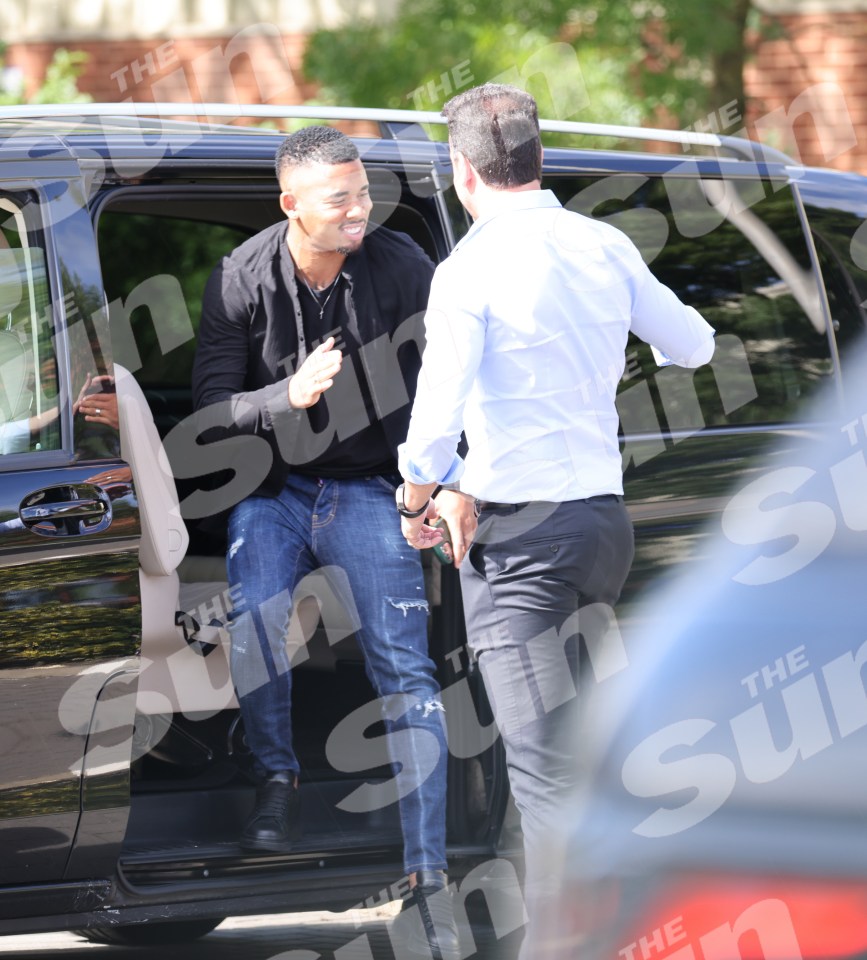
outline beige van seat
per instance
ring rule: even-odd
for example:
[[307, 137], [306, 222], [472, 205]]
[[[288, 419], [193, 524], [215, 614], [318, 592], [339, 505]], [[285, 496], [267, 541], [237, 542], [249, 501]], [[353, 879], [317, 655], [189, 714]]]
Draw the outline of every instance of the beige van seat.
[[188, 640], [190, 629], [176, 623], [179, 610], [196, 617], [196, 612], [213, 607], [227, 592], [226, 579], [198, 581], [181, 585], [177, 570], [185, 556], [190, 539], [181, 515], [177, 491], [170, 467], [147, 402], [135, 378], [127, 370], [115, 364], [122, 456], [130, 466], [140, 512], [141, 536], [139, 555], [142, 614], [142, 661], [137, 700], [138, 712], [148, 714], [212, 712], [237, 705], [229, 669], [227, 631], [221, 626], [202, 624], [192, 643]]

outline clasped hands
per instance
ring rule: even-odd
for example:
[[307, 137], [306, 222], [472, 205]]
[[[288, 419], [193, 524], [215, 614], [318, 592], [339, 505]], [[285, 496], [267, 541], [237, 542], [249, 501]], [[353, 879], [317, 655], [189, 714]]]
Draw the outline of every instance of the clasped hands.
[[443, 530], [433, 526], [428, 522], [441, 518], [447, 526], [450, 535], [455, 568], [459, 567], [471, 544], [478, 525], [474, 498], [458, 491], [448, 490], [441, 490], [435, 499], [429, 501], [426, 513], [419, 517], [412, 519], [401, 517], [401, 531], [408, 544], [415, 549], [430, 549], [444, 540]]

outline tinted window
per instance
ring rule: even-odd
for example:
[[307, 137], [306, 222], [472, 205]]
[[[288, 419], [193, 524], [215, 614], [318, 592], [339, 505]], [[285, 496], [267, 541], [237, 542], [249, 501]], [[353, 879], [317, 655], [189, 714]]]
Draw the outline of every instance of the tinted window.
[[832, 374], [830, 351], [809, 256], [793, 197], [787, 187], [755, 180], [731, 182], [701, 181], [694, 177], [651, 178], [635, 175], [617, 175], [604, 178], [551, 178], [545, 183], [569, 209], [609, 221], [632, 237], [656, 276], [685, 302], [695, 307], [717, 331], [717, 348], [713, 364], [694, 372], [672, 367], [658, 368], [649, 347], [632, 338], [618, 404], [626, 433], [665, 429], [694, 431], [707, 426], [784, 423], [806, 414], [804, 401]]
[[116, 361], [135, 373], [143, 387], [174, 387], [188, 389], [204, 287], [218, 261], [251, 235], [254, 231], [198, 220], [107, 209], [100, 217], [98, 225], [99, 250], [106, 293], [111, 308], [110, 315], [112, 343]]
[[[834, 207], [834, 201], [825, 196], [815, 198], [805, 195], [805, 201], [831, 311], [845, 379], [850, 348], [863, 340], [867, 325], [865, 306], [867, 302], [867, 233], [861, 213]], [[841, 203], [846, 201], [845, 185], [840, 184], [841, 195], [837, 198]]]
[[61, 446], [58, 394], [58, 370], [50, 333], [50, 295], [45, 253], [40, 234], [30, 212], [36, 205], [27, 203], [34, 198], [0, 193], [0, 455], [55, 449]]

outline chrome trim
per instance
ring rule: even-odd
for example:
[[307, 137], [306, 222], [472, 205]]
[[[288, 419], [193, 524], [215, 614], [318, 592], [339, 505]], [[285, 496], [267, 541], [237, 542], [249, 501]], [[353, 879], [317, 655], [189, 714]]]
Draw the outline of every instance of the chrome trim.
[[[177, 117], [200, 118], [316, 119], [408, 124], [417, 123], [446, 124], [445, 118], [439, 112], [372, 108], [258, 104], [140, 102], [105, 103], [18, 105], [4, 107], [2, 119], [14, 119], [116, 117], [120, 118]], [[739, 156], [791, 164], [793, 160], [778, 150], [747, 139], [702, 132], [639, 127], [572, 121], [540, 120], [540, 128], [544, 132], [610, 137], [727, 149]]]

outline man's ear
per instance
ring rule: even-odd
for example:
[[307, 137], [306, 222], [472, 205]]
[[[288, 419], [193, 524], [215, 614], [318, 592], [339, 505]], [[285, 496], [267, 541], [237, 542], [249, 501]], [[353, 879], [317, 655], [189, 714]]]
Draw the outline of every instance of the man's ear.
[[452, 156], [454, 173], [455, 179], [460, 179], [461, 185], [471, 189], [478, 175], [469, 160], [463, 154], [458, 151], [453, 151]]
[[290, 219], [294, 219], [297, 217], [295, 195], [288, 191], [283, 191], [280, 195], [279, 201], [280, 207], [284, 214]]

